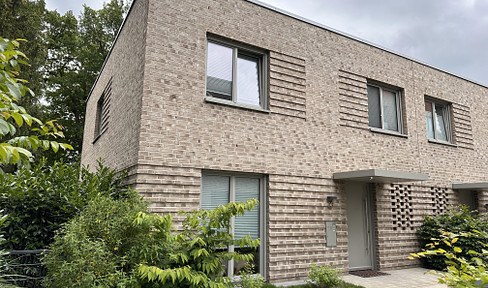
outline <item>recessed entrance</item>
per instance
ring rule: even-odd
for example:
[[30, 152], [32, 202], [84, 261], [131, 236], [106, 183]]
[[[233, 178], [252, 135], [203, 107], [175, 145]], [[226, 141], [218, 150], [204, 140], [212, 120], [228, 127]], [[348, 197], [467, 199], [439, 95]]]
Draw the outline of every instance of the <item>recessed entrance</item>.
[[367, 183], [353, 182], [346, 182], [345, 187], [347, 202], [348, 243], [349, 268], [351, 271], [358, 270], [374, 269], [374, 247], [372, 207], [372, 201], [371, 192]]
[[477, 191], [473, 191], [469, 190], [468, 191], [460, 190], [458, 193], [459, 204], [466, 206], [467, 206], [470, 211], [473, 211], [478, 210], [478, 202]]

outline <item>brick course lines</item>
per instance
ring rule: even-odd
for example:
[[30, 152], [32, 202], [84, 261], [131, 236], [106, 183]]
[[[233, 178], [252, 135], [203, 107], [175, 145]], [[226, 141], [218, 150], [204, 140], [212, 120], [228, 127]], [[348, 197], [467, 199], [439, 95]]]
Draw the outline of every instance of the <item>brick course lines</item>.
[[[97, 159], [103, 158], [106, 164], [117, 169], [129, 168], [128, 182], [151, 202], [150, 209], [156, 213], [174, 213], [180, 210], [188, 211], [200, 208], [201, 176], [204, 170], [241, 172], [267, 175], [266, 205], [267, 279], [275, 283], [306, 278], [310, 263], [335, 265], [345, 271], [349, 269], [348, 258], [346, 196], [343, 183], [332, 181], [332, 173], [365, 169], [380, 169], [429, 174], [429, 180], [421, 183], [394, 183], [373, 185], [374, 227], [377, 267], [384, 270], [416, 266], [418, 262], [406, 259], [407, 254], [418, 250], [416, 231], [426, 216], [459, 204], [458, 194], [451, 189], [452, 182], [487, 182], [488, 152], [488, 89], [457, 77], [243, 0], [136, 0], [87, 103], [82, 163], [95, 169]], [[210, 33], [267, 51], [269, 58], [267, 96], [270, 113], [205, 102], [207, 37]], [[402, 89], [402, 109], [405, 138], [369, 130], [366, 82], [370, 80], [391, 85]], [[451, 103], [454, 146], [429, 142], [426, 135], [425, 96]], [[110, 118], [101, 137], [93, 144], [97, 102], [111, 80]], [[326, 247], [325, 221], [335, 221], [337, 225], [337, 247]], [[485, 212], [488, 201], [487, 190], [478, 193], [478, 208]], [[327, 202], [327, 196], [338, 197], [331, 207]]]

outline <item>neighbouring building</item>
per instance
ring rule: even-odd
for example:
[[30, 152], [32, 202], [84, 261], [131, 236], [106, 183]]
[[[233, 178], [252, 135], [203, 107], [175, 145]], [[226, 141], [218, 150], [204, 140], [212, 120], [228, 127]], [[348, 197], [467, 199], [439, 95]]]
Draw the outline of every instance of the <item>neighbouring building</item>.
[[[424, 215], [444, 212], [451, 206], [462, 203], [484, 212], [488, 201], [488, 88], [256, 1], [234, 0], [135, 0], [87, 101], [82, 164], [94, 167], [97, 159], [103, 158], [108, 165], [118, 169], [128, 169], [130, 183], [151, 202], [150, 209], [158, 214], [211, 207], [228, 202], [256, 198], [260, 200], [260, 209], [234, 222], [235, 235], [249, 234], [261, 238], [262, 243], [256, 263], [267, 280], [276, 283], [305, 279], [310, 263], [335, 265], [344, 270], [375, 269], [384, 270], [415, 266], [419, 263], [405, 258], [409, 253], [419, 250], [415, 231], [421, 224]], [[239, 266], [229, 262], [229, 274], [238, 273]]]

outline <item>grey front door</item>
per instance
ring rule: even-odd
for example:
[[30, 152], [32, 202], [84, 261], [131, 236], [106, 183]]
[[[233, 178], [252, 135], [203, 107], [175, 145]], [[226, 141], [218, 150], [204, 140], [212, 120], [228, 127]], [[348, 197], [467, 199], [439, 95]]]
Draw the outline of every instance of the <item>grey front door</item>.
[[368, 189], [368, 184], [353, 182], [345, 183], [345, 188], [347, 200], [347, 213], [348, 235], [348, 244], [349, 266], [350, 270], [358, 270], [373, 269], [374, 258], [373, 241], [371, 198]]

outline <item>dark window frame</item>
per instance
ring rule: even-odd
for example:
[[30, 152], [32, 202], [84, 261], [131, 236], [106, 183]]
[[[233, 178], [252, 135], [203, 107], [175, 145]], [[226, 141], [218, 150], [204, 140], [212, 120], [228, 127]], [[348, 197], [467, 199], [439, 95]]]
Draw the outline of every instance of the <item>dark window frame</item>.
[[[434, 136], [433, 138], [429, 137], [428, 132], [426, 130], [428, 140], [433, 142], [437, 142], [449, 144], [454, 144], [454, 138], [452, 118], [452, 103], [440, 100], [426, 96], [424, 99], [424, 110], [425, 108], [426, 102], [429, 102], [432, 108], [432, 124]], [[437, 109], [436, 105], [442, 106], [443, 110], [442, 114], [444, 118], [444, 123], [446, 135], [447, 140], [439, 139], [439, 136], [437, 134], [437, 120], [436, 122], [437, 114]], [[427, 122], [427, 118], [425, 114], [425, 119]]]
[[[268, 107], [268, 90], [269, 58], [268, 53], [266, 50], [258, 48], [235, 41], [216, 36], [210, 35], [207, 37], [206, 56], [205, 99], [208, 102], [228, 105], [243, 108], [265, 112], [269, 112]], [[208, 66], [209, 62], [208, 57], [208, 43], [212, 43], [232, 49], [232, 80], [231, 99], [224, 99], [224, 97], [218, 97], [214, 91], [209, 91], [207, 78], [208, 76]], [[239, 68], [237, 64], [240, 55], [246, 58], [252, 58], [257, 60], [258, 85], [260, 105], [255, 105], [242, 102], [239, 102], [237, 98], [238, 91], [237, 86], [238, 85], [237, 74]]]
[[100, 98], [97, 102], [96, 121], [95, 122], [94, 141], [92, 142], [96, 142], [100, 137], [103, 133], [103, 125], [105, 105], [105, 93], [103, 93]]
[[[371, 126], [370, 119], [371, 115], [369, 114], [372, 113], [369, 108], [370, 102], [370, 96], [367, 92], [368, 104], [368, 124], [371, 130], [375, 132], [384, 132], [388, 134], [397, 134], [400, 136], [404, 136], [405, 130], [404, 124], [403, 97], [402, 89], [385, 84], [375, 82], [371, 81], [368, 81], [367, 86], [373, 87], [379, 89], [379, 101], [380, 99], [379, 107], [379, 111], [380, 115], [378, 115], [380, 120], [381, 127]], [[383, 102], [383, 91], [387, 91], [392, 93], [395, 95], [396, 105], [396, 114], [397, 130], [394, 130], [385, 128], [385, 122]]]

